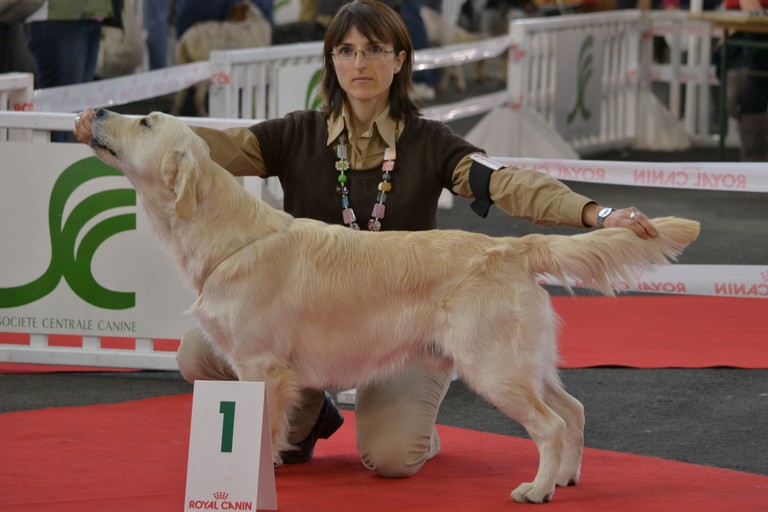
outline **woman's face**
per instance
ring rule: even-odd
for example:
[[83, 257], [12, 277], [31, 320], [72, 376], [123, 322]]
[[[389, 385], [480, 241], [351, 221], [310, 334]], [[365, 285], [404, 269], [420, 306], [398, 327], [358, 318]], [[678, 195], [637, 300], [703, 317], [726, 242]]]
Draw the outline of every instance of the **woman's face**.
[[[398, 55], [393, 52], [392, 44], [381, 41], [368, 40], [354, 26], [346, 35], [340, 44], [334, 48], [335, 55], [333, 59], [334, 67], [339, 84], [346, 94], [349, 102], [353, 109], [357, 104], [373, 102], [381, 105], [381, 109], [387, 103], [390, 89], [395, 74], [399, 72], [405, 59], [405, 52], [401, 51]], [[369, 56], [373, 53], [379, 53], [381, 60], [376, 60], [364, 56], [363, 51]], [[343, 54], [355, 56], [350, 60], [342, 60], [338, 58]]]

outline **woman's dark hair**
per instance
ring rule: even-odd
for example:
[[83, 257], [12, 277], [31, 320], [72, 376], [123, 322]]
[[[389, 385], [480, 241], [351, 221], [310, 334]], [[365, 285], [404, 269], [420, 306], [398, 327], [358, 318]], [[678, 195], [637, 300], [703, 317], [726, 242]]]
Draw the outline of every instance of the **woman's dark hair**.
[[421, 115], [419, 110], [410, 97], [413, 87], [413, 45], [406, 27], [399, 14], [387, 5], [377, 0], [356, 0], [341, 7], [332, 20], [324, 37], [322, 89], [325, 102], [325, 109], [333, 116], [340, 116], [345, 99], [345, 94], [337, 79], [331, 52], [342, 43], [345, 36], [354, 26], [365, 38], [391, 44], [396, 52], [405, 51], [405, 59], [400, 70], [394, 77], [389, 96], [390, 113], [394, 119], [407, 119]]

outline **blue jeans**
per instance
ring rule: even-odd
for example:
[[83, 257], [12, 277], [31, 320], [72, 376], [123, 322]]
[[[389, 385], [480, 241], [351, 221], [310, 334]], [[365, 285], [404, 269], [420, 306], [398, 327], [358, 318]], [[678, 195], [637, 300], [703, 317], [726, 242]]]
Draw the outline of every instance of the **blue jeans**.
[[[101, 35], [101, 22], [94, 20], [83, 20], [65, 21], [49, 20], [29, 23], [26, 27], [28, 44], [35, 62], [36, 72], [35, 78], [37, 87], [46, 88], [85, 83], [93, 81], [97, 64]], [[55, 142], [71, 142], [73, 138], [70, 132], [51, 132], [51, 140]]]
[[[422, 0], [404, 0], [401, 5], [400, 10], [400, 14], [405, 24], [412, 41], [415, 50], [429, 48], [429, 44], [426, 31], [425, 25], [420, 13], [420, 9], [422, 4]], [[436, 81], [434, 70], [425, 70], [413, 73], [414, 82], [420, 82], [430, 86], [434, 86]]]
[[46, 88], [90, 82], [94, 79], [100, 43], [101, 29], [101, 22], [93, 20], [58, 21], [50, 20], [29, 23], [26, 28], [29, 46], [35, 61], [37, 72], [36, 79], [38, 88]]
[[143, 5], [143, 16], [144, 28], [147, 33], [147, 46], [150, 70], [162, 69], [167, 66], [168, 48], [169, 16], [169, 7], [168, 0], [144, 0]]

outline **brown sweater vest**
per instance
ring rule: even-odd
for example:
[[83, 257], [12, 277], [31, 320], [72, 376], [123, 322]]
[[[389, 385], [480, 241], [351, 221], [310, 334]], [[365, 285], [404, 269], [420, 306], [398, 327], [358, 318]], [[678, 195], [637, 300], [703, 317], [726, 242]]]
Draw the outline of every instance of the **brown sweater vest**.
[[[342, 224], [340, 197], [336, 191], [338, 173], [335, 169], [336, 156], [333, 148], [327, 145], [327, 114], [317, 111], [293, 112], [282, 118], [263, 121], [250, 128], [258, 139], [268, 175], [279, 177], [284, 193], [284, 210], [294, 216], [311, 218], [334, 224]], [[397, 156], [392, 177], [393, 188], [388, 197], [385, 216], [381, 221], [383, 230], [407, 230], [411, 231], [433, 229], [437, 227], [437, 203], [443, 188], [451, 189], [453, 171], [463, 157], [480, 150], [452, 132], [448, 127], [440, 122], [416, 118], [408, 122], [397, 142]], [[377, 196], [377, 189], [382, 172], [378, 166], [372, 169], [354, 170], [347, 173], [350, 203], [361, 229], [365, 229]]]

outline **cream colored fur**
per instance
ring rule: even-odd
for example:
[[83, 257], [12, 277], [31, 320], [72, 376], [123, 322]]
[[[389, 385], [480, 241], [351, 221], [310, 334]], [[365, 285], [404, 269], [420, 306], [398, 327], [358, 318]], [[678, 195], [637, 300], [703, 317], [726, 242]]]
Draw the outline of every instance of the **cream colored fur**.
[[[187, 29], [182, 35], [177, 44], [175, 54], [177, 64], [185, 64], [193, 62], [208, 60], [211, 52], [215, 50], [224, 50], [267, 46], [271, 44], [272, 32], [271, 25], [261, 12], [250, 0], [247, 0], [236, 6], [236, 13], [232, 13], [237, 20], [199, 22]], [[200, 82], [195, 85], [194, 104], [197, 116], [208, 116], [205, 98], [208, 88], [208, 82]], [[180, 115], [187, 97], [187, 90], [183, 89], [176, 94], [171, 112], [175, 115]]]
[[516, 501], [541, 502], [551, 500], [556, 486], [573, 485], [579, 480], [583, 441], [584, 412], [581, 404], [564, 391], [558, 376], [557, 319], [548, 295], [537, 283], [537, 273], [576, 278], [610, 294], [612, 278], [631, 278], [630, 271], [666, 263], [697, 237], [699, 223], [672, 217], [652, 221], [660, 236], [644, 241], [626, 229], [605, 229], [571, 237], [532, 235], [520, 238], [495, 238], [463, 231], [383, 232], [371, 233], [294, 217], [272, 208], [245, 191], [229, 173], [210, 159], [207, 145], [179, 120], [159, 112], [133, 121], [101, 109], [94, 118], [92, 146], [101, 160], [123, 171], [135, 187], [157, 233], [178, 264], [190, 286], [200, 293], [192, 311], [215, 348], [232, 366], [240, 379], [266, 381], [274, 460], [280, 464], [279, 453], [289, 447], [286, 438], [290, 417], [303, 388], [342, 389], [385, 379], [413, 360], [432, 365], [452, 364], [460, 377], [473, 389], [527, 429], [540, 452], [540, 466], [533, 482], [520, 484], [511, 495]]

